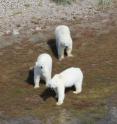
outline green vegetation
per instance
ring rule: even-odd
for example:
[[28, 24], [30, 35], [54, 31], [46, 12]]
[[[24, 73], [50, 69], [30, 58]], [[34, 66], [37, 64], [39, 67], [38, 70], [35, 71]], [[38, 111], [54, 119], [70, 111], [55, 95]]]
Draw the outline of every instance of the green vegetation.
[[98, 0], [99, 5], [107, 5], [111, 3], [113, 1], [111, 0]]
[[55, 2], [59, 4], [65, 4], [63, 5], [67, 4], [70, 4], [76, 0], [52, 0]]
[[111, 3], [112, 5], [112, 0], [98, 0], [98, 3], [99, 7], [104, 8], [102, 9], [109, 7], [110, 7]]

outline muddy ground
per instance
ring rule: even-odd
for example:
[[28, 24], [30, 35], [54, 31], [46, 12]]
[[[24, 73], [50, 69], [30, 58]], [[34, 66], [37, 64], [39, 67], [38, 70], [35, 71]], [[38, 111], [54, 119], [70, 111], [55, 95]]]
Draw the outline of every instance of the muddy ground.
[[[49, 23], [50, 27], [45, 30], [33, 32], [33, 33], [30, 37], [26, 37], [24, 33], [22, 42], [15, 42], [14, 44], [0, 49], [0, 124], [65, 124], [116, 124], [117, 122], [117, 71], [117, 43], [117, 15], [115, 7], [113, 10], [104, 12], [83, 18], [76, 17], [73, 21], [62, 21], [62, 23], [68, 25], [71, 30], [73, 41], [73, 50], [74, 58], [68, 58], [66, 57], [63, 61], [59, 62], [57, 58], [54, 35], [53, 33], [56, 26], [61, 23]], [[40, 81], [41, 84], [39, 89], [33, 89], [33, 70], [29, 70], [34, 64], [36, 60], [38, 55], [45, 52], [50, 54], [53, 59], [53, 74], [58, 73], [67, 68], [73, 66], [80, 67], [83, 72], [84, 76], [83, 86], [83, 90], [81, 94], [75, 95], [72, 92], [74, 88], [66, 89], [66, 95], [64, 103], [62, 106], [56, 106], [56, 101], [54, 92], [52, 90], [45, 87], [44, 81]], [[21, 37], [14, 37], [10, 35], [5, 35], [0, 38], [3, 39], [8, 43], [9, 38], [12, 42], [12, 40], [16, 41]]]

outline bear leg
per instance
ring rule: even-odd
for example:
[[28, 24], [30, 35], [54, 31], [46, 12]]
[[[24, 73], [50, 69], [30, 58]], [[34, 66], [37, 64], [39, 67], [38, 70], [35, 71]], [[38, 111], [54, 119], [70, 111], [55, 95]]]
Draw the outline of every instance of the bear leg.
[[68, 47], [66, 50], [68, 58], [69, 57], [73, 57], [72, 52], [72, 47]]
[[58, 55], [60, 62], [63, 58], [64, 60], [64, 47], [60, 46], [59, 48], [58, 46]]
[[40, 74], [38, 74], [37, 69], [34, 69], [34, 86], [35, 90], [37, 88], [39, 88], [40, 76]]
[[58, 103], [57, 101], [56, 105], [61, 105], [63, 102], [65, 95], [64, 90], [65, 92], [65, 88], [63, 87], [58, 87], [57, 92], [58, 90]]
[[82, 83], [79, 83], [79, 82], [75, 84], [75, 86], [76, 90], [72, 92], [75, 94], [77, 94], [81, 93], [82, 89]]

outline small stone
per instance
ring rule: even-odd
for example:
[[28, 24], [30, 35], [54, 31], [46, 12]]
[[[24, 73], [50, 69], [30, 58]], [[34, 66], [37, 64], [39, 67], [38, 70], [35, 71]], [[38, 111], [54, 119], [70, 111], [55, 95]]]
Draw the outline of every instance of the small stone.
[[33, 28], [29, 29], [33, 32], [35, 32], [35, 30]]
[[18, 27], [18, 28], [22, 26], [19, 24], [17, 24], [16, 27]]
[[41, 27], [36, 27], [35, 29], [36, 31], [40, 31], [41, 29]]
[[37, 18], [35, 17], [33, 17], [31, 21], [31, 23], [35, 24], [39, 24], [39, 22]]
[[13, 35], [19, 35], [19, 31], [17, 29], [13, 29]]
[[104, 19], [103, 21], [102, 19], [102, 23], [108, 23], [108, 19]]
[[8, 29], [5, 33], [6, 35], [10, 35], [11, 33], [10, 29], [9, 31]]

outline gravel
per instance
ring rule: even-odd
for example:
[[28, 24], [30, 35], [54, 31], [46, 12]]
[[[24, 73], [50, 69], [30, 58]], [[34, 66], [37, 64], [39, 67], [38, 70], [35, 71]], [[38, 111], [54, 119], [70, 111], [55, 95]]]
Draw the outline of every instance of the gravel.
[[92, 0], [76, 0], [76, 3], [74, 3], [70, 5], [64, 5], [66, 6], [60, 5], [55, 5], [57, 4], [49, 0], [1, 0], [0, 3], [0, 35], [3, 35], [5, 31], [6, 32], [10, 30], [18, 30], [18, 29], [20, 30], [25, 27], [33, 27], [47, 25], [47, 22], [55, 22], [59, 21], [63, 19], [68, 20], [72, 20], [74, 16], [79, 15], [77, 16], [81, 16], [88, 13], [88, 9], [91, 8], [93, 10], [96, 3]]

